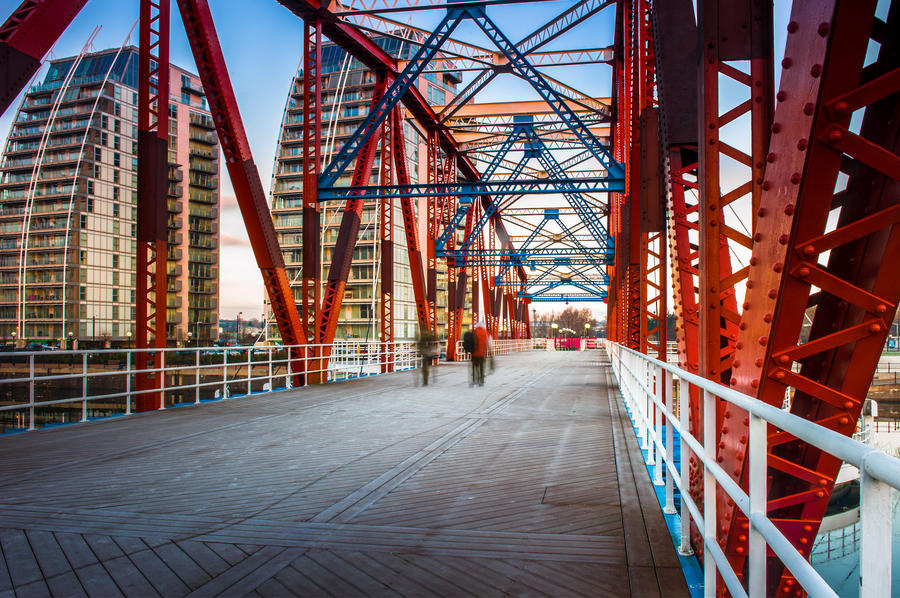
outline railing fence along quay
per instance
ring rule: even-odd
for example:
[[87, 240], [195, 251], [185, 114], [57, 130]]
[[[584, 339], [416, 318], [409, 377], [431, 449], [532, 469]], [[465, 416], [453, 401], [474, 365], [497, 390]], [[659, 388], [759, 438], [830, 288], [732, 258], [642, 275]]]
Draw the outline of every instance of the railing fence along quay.
[[[307, 374], [326, 373], [328, 382], [332, 382], [380, 374], [385, 363], [392, 363], [394, 371], [410, 370], [422, 365], [416, 342], [397, 342], [393, 343], [336, 341], [326, 366], [316, 355], [320, 355], [325, 345], [196, 347], [187, 348], [12, 352], [0, 352], [0, 432], [31, 430], [44, 426], [132, 414], [136, 398], [143, 393], [160, 393], [160, 409], [293, 388], [290, 363], [300, 364]], [[495, 340], [494, 351], [497, 355], [533, 349], [536, 340]], [[138, 391], [134, 380], [138, 374], [158, 374], [163, 371], [164, 389]], [[158, 367], [138, 369], [136, 355], [141, 352], [161, 353]]]
[[[680, 552], [690, 554], [690, 520], [702, 533], [706, 557], [703, 564], [705, 596], [716, 596], [716, 576], [720, 575], [733, 597], [765, 597], [767, 547], [777, 556], [811, 597], [837, 597], [836, 593], [767, 517], [767, 425], [771, 424], [858, 468], [861, 475], [859, 597], [864, 598], [891, 596], [891, 488], [900, 489], [900, 461], [881, 451], [729, 388], [608, 341], [606, 346], [614, 372], [653, 472], [653, 484], [665, 487], [665, 513], [675, 513], [674, 488], [679, 488], [681, 504]], [[744, 588], [717, 541], [716, 528], [716, 493], [707, 491], [703, 505], [697, 505], [688, 493], [687, 480], [680, 472], [688, 470], [688, 452], [692, 450], [703, 465], [705, 489], [718, 484], [744, 513], [750, 521], [749, 545], [748, 590]], [[747, 411], [749, 418], [749, 495], [716, 462], [715, 410], [716, 399], [722, 399]], [[688, 397], [691, 385], [703, 392], [703, 439], [694, 438], [688, 430], [688, 401], [679, 401], [677, 413], [672, 405], [676, 381], [679, 397]], [[680, 438], [680, 462], [674, 463], [673, 439], [676, 431]]]

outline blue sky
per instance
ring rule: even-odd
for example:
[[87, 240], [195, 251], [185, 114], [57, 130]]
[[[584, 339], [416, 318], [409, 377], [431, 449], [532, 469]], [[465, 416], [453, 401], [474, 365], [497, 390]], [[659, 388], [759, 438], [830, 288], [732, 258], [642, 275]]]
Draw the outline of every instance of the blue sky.
[[[210, 1], [212, 12], [251, 147], [264, 187], [269, 188], [276, 144], [287, 92], [299, 61], [302, 29], [300, 20], [274, 0], [256, 0], [251, 3], [235, 0]], [[222, 317], [232, 317], [239, 311], [252, 317], [262, 313], [262, 284], [233, 195], [227, 172], [222, 168], [222, 262], [220, 304]], [[95, 27], [102, 26], [93, 45], [94, 50], [120, 46], [138, 17], [138, 0], [90, 0], [56, 44], [51, 56], [62, 57], [77, 54]], [[488, 13], [513, 42], [521, 39], [555, 14], [574, 4], [572, 0], [489, 7]], [[546, 50], [582, 47], [602, 47], [612, 43], [614, 8], [610, 7], [548, 45]], [[609, 94], [610, 69], [604, 65], [553, 68], [552, 75], [591, 95], [604, 96]], [[508, 75], [499, 78], [477, 97], [479, 101], [500, 101], [506, 99], [537, 99], [535, 93], [525, 82]], [[174, 2], [172, 3], [171, 61], [180, 66], [195, 71], [187, 39]], [[789, 3], [776, 2], [776, 55], [782, 52]], [[491, 45], [472, 23], [463, 23], [453, 36], [489, 47]], [[415, 14], [413, 24], [430, 30], [440, 19], [444, 11], [426, 11]], [[3, 145], [20, 100], [18, 98], [0, 121]], [[0, 19], [4, 22], [19, 2], [11, 0], [2, 0]], [[539, 304], [539, 311], [561, 310], [563, 305]], [[597, 317], [606, 317], [602, 304], [585, 304], [595, 309]], [[408, 16], [397, 14], [391, 18], [407, 22]], [[137, 45], [136, 27], [130, 43]]]

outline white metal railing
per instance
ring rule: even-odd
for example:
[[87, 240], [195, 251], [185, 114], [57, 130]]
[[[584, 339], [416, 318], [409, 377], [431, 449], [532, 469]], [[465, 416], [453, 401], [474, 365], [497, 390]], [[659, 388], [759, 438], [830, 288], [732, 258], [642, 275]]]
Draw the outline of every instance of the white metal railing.
[[[492, 354], [496, 356], [506, 355], [515, 352], [525, 351], [540, 348], [544, 348], [545, 339], [500, 339], [491, 341]], [[464, 350], [462, 340], [456, 340], [456, 352], [458, 360], [469, 360], [471, 355]]]
[[[675, 513], [674, 487], [679, 488], [681, 499], [680, 553], [690, 554], [690, 520], [701, 530], [705, 552], [704, 565], [705, 596], [716, 596], [716, 576], [718, 572], [733, 596], [764, 597], [766, 589], [766, 554], [769, 547], [811, 597], [837, 597], [835, 592], [767, 516], [767, 424], [772, 425], [858, 468], [861, 473], [859, 598], [889, 596], [891, 592], [891, 488], [900, 488], [900, 461], [881, 451], [729, 388], [608, 341], [607, 351], [612, 361], [612, 368], [637, 429], [642, 448], [648, 451], [647, 464], [652, 468], [654, 485], [665, 485], [665, 513]], [[690, 497], [687, 479], [679, 472], [688, 472], [688, 452], [693, 452], [702, 463], [704, 488], [720, 487], [749, 519], [748, 591], [744, 590], [736, 574], [717, 541], [715, 492], [705, 491], [703, 504], [699, 506]], [[715, 414], [717, 397], [749, 412], [749, 495], [716, 462]], [[692, 386], [703, 392], [703, 439], [697, 439], [690, 434], [688, 426], [688, 398]], [[680, 434], [680, 463], [674, 463], [673, 439], [675, 430]], [[674, 412], [672, 394], [674, 378], [678, 381], [678, 412]], [[663, 481], [663, 469], [669, 473]]]
[[[331, 382], [380, 374], [383, 370], [400, 371], [420, 367], [421, 359], [415, 342], [382, 343], [377, 341], [337, 341], [332, 345], [193, 347], [189, 348], [96, 350], [23, 352], [0, 352], [0, 432], [31, 430], [44, 426], [133, 413], [136, 400], [143, 395], [158, 396], [158, 409], [293, 388], [293, 372], [299, 372], [311, 379]], [[531, 340], [503, 341], [497, 343], [497, 355], [532, 349]], [[138, 388], [138, 376], [151, 375], [163, 382], [145, 391]], [[143, 352], [157, 360], [151, 367], [138, 368], [138, 356]], [[330, 347], [328, 360], [320, 356]]]

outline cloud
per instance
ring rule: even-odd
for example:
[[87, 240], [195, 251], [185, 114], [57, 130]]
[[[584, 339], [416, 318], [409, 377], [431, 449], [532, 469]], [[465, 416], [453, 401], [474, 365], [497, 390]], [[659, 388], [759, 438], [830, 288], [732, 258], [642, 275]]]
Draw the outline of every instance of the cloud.
[[239, 206], [236, 197], [233, 195], [228, 194], [224, 194], [220, 196], [220, 207], [223, 212], [226, 211], [238, 210]]
[[250, 243], [248, 239], [235, 236], [223, 233], [220, 236], [220, 245], [223, 247], [236, 246], [240, 246], [249, 247]]

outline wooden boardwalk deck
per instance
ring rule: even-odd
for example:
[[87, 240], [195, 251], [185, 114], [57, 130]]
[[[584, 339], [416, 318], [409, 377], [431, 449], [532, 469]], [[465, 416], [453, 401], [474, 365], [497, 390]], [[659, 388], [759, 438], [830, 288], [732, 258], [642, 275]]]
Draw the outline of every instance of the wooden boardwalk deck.
[[0, 438], [0, 596], [587, 596], [688, 596], [686, 585], [622, 404], [610, 387], [610, 371], [599, 351], [558, 353], [534, 352], [502, 358], [483, 388], [468, 388], [464, 364], [441, 366], [437, 385], [414, 389], [410, 372], [16, 435]]

